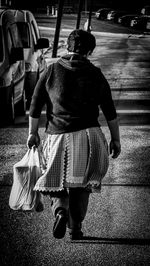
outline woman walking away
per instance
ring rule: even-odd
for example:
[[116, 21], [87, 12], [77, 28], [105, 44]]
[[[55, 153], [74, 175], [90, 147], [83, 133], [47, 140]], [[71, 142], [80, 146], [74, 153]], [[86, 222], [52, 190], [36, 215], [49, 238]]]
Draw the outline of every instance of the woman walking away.
[[107, 121], [111, 137], [109, 148], [113, 158], [117, 158], [121, 150], [119, 131], [116, 112], [112, 98], [109, 84], [99, 68], [95, 66], [89, 61], [88, 57], [93, 51], [96, 45], [95, 37], [90, 33], [81, 29], [72, 31], [67, 40], [67, 54], [63, 56], [56, 62], [50, 65], [36, 85], [31, 104], [29, 118], [29, 133], [27, 145], [30, 149], [34, 145], [38, 146], [40, 142], [38, 131], [38, 126], [42, 108], [46, 103], [47, 111], [47, 116], [46, 131], [47, 137], [43, 148], [46, 161], [46, 170], [38, 180], [35, 186], [35, 190], [50, 196], [52, 211], [55, 218], [53, 229], [53, 236], [59, 239], [64, 238], [66, 231], [66, 227], [68, 227], [71, 240], [83, 239], [82, 224], [87, 212], [90, 193], [96, 191], [100, 190], [102, 177], [103, 178], [108, 170], [109, 158], [108, 145], [98, 120], [100, 107]]

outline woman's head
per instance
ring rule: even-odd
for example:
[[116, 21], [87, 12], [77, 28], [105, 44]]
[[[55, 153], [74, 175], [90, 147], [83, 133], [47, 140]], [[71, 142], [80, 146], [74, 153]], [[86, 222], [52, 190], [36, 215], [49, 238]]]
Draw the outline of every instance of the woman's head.
[[79, 29], [72, 31], [69, 36], [67, 42], [68, 47], [67, 48], [69, 52], [72, 52], [77, 53], [83, 55], [87, 55], [89, 53], [91, 54], [96, 46], [96, 40], [94, 36], [90, 33], [86, 31]]

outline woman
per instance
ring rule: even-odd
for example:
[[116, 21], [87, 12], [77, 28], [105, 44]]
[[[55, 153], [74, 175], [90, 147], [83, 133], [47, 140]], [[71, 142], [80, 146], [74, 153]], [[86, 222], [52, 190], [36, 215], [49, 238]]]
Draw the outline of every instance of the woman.
[[108, 149], [107, 142], [98, 122], [99, 112], [99, 106], [104, 114], [107, 121], [111, 136], [110, 149], [113, 158], [117, 158], [121, 150], [119, 131], [116, 112], [112, 98], [110, 88], [108, 83], [100, 69], [93, 65], [87, 58], [93, 51], [96, 45], [95, 37], [89, 32], [82, 30], [74, 30], [69, 36], [67, 42], [67, 47], [68, 53], [56, 62], [49, 66], [39, 81], [34, 92], [31, 104], [29, 118], [29, 134], [27, 142], [29, 149], [34, 145], [38, 146], [40, 142], [38, 131], [38, 124], [42, 108], [46, 103], [47, 111], [47, 120], [46, 127], [47, 139], [43, 148], [47, 164], [46, 170], [37, 182], [35, 188], [42, 193], [50, 195], [51, 201], [52, 211], [55, 217], [53, 229], [53, 236], [56, 238], [63, 238], [66, 232], [66, 226], [68, 226], [71, 240], [83, 238], [82, 223], [86, 215], [90, 193], [96, 189], [96, 191], [100, 189], [101, 181], [108, 169]]

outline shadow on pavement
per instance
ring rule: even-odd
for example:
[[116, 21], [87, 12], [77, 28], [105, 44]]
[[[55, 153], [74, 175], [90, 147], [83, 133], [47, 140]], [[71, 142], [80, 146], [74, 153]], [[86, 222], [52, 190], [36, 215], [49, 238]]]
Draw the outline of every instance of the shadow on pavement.
[[82, 240], [75, 240], [71, 241], [72, 243], [93, 244], [105, 244], [109, 245], [107, 244], [122, 245], [150, 245], [150, 239], [131, 238], [104, 238], [88, 236], [84, 236]]

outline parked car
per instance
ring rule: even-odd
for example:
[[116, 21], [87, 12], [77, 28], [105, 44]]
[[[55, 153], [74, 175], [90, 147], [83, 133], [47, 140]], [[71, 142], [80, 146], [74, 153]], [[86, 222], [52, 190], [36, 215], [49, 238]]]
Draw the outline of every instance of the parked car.
[[46, 38], [41, 38], [40, 35], [38, 26], [36, 20], [34, 16], [30, 11], [26, 10], [16, 10], [15, 9], [14, 14], [21, 38], [24, 50], [25, 68], [26, 73], [25, 80], [25, 88], [27, 103], [27, 108], [29, 108], [33, 92], [36, 84], [39, 78], [43, 72], [46, 68], [46, 61], [45, 61], [43, 49], [49, 47], [49, 40]]
[[107, 20], [113, 20], [115, 15], [117, 11], [116, 10], [112, 10], [108, 12], [107, 16]]
[[141, 16], [137, 16], [132, 19], [130, 25], [132, 27], [137, 29], [144, 30], [148, 29], [148, 23], [150, 23], [150, 16], [146, 16], [142, 15]]
[[107, 17], [108, 12], [112, 9], [109, 8], [102, 8], [98, 10], [95, 14], [96, 18], [102, 20], [106, 19]]
[[24, 89], [25, 73], [25, 66], [23, 54], [23, 49], [21, 40], [12, 10], [6, 9], [0, 9], [0, 121], [9, 124], [13, 123], [15, 119], [16, 109], [20, 114], [24, 115], [26, 111], [25, 93]]
[[150, 18], [148, 18], [147, 25], [146, 26], [146, 30], [150, 31]]
[[141, 14], [146, 15], [150, 15], [150, 6], [144, 6], [141, 10]]
[[127, 12], [125, 11], [116, 11], [114, 14], [113, 22], [114, 21], [116, 23], [118, 23], [119, 18], [125, 15], [127, 15]]
[[130, 27], [131, 21], [131, 20], [135, 18], [136, 14], [127, 14], [129, 15], [125, 15], [121, 17], [118, 19], [118, 23], [119, 23], [124, 26], [129, 27]]
[[73, 12], [73, 7], [71, 6], [64, 6], [63, 9], [64, 14], [72, 14]]

